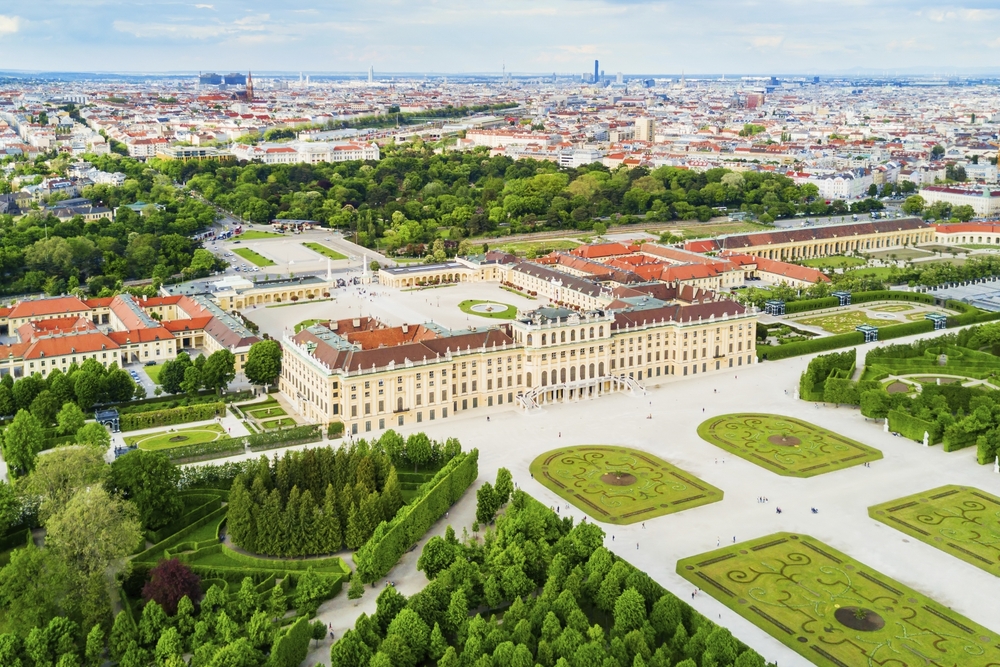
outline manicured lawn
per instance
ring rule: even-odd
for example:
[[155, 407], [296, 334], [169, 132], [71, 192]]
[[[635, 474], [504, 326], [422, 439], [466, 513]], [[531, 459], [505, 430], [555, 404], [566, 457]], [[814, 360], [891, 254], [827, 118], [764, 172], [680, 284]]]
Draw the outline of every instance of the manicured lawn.
[[715, 223], [711, 224], [705, 223], [700, 224], [687, 221], [685, 222], [678, 222], [678, 229], [685, 238], [689, 239], [710, 237], [721, 234], [734, 234], [764, 231], [772, 229], [770, 226], [744, 222], [733, 222]]
[[247, 411], [250, 415], [259, 420], [273, 417], [277, 417], [287, 415], [287, 412], [279, 405], [272, 405], [270, 406]]
[[856, 311], [840, 312], [811, 318], [795, 320], [802, 324], [819, 327], [831, 333], [837, 334], [855, 331], [857, 326], [865, 324], [878, 328], [901, 323], [897, 320], [877, 319], [869, 317], [863, 311], [857, 310]]
[[163, 364], [158, 364], [154, 366], [145, 366], [144, 370], [147, 375], [154, 383], [159, 384], [158, 377], [163, 367]]
[[870, 253], [871, 257], [880, 259], [907, 260], [931, 256], [932, 252], [926, 252], [922, 250], [907, 248], [898, 248], [896, 249], [880, 251]]
[[867, 511], [872, 518], [960, 559], [995, 575], [1000, 575], [1000, 532], [997, 519], [1000, 514], [1000, 498], [972, 487], [947, 485], [871, 507]]
[[301, 322], [295, 325], [294, 329], [295, 333], [299, 333], [300, 331], [321, 322], [329, 321], [322, 319], [309, 319]]
[[283, 237], [285, 235], [272, 232], [254, 230], [250, 230], [244, 232], [238, 236], [235, 237], [235, 240], [253, 240], [277, 238]]
[[940, 265], [947, 265], [960, 266], [966, 263], [967, 259], [963, 258], [956, 258], [946, 258], [927, 261], [918, 263], [914, 266], [921, 267]]
[[869, 310], [880, 312], [902, 312], [912, 310], [916, 307], [908, 304], [887, 304], [885, 305], [875, 306], [870, 308]]
[[648, 453], [623, 447], [587, 445], [549, 451], [536, 458], [530, 465], [530, 471], [536, 480], [598, 521], [614, 524], [629, 524], [723, 500], [723, 492], [692, 475]]
[[698, 434], [702, 439], [731, 453], [783, 476], [809, 477], [883, 458], [880, 451], [804, 421], [778, 415], [745, 413], [722, 415], [707, 420], [698, 427]]
[[266, 267], [275, 265], [275, 262], [248, 248], [233, 248], [232, 250], [235, 254], [260, 267]]
[[481, 317], [497, 319], [514, 319], [517, 314], [517, 309], [515, 306], [498, 302], [474, 299], [470, 299], [461, 302], [457, 305], [465, 313]]
[[340, 260], [347, 259], [347, 256], [328, 247], [322, 244], [314, 242], [304, 242], [302, 245], [332, 260]]
[[225, 436], [224, 428], [217, 424], [209, 424], [207, 425], [170, 431], [164, 431], [148, 434], [128, 437], [124, 440], [129, 446], [136, 444], [143, 450], [159, 450], [213, 441]]
[[928, 665], [984, 667], [1000, 663], [1000, 636], [927, 597], [807, 535], [776, 533], [678, 561], [677, 573], [819, 667], [890, 665], [897, 667], [924, 667]]
[[506, 243], [498, 242], [488, 242], [491, 249], [500, 249], [513, 254], [527, 254], [529, 250], [534, 250], [536, 254], [540, 256], [555, 250], [570, 250], [580, 246], [580, 243], [568, 240], [551, 240], [549, 241], [541, 240], [539, 241]]
[[801, 263], [805, 266], [816, 268], [848, 268], [866, 265], [867, 261], [863, 258], [843, 256], [829, 256], [831, 257], [814, 258], [805, 260]]
[[888, 280], [893, 270], [891, 267], [877, 267], [875, 268], [864, 268], [854, 269], [847, 272], [853, 277], [870, 277], [882, 280]]
[[293, 426], [296, 424], [295, 420], [291, 418], [282, 418], [262, 422], [263, 428], [270, 430], [270, 429], [283, 428]]

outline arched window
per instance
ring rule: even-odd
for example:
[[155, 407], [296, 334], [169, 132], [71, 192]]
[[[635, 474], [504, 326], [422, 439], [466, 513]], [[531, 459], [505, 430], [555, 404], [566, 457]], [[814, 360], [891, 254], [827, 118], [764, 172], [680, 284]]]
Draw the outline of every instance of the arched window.
[[595, 376], [595, 367], [593, 363], [591, 363], [589, 367], [589, 376], [592, 380]]
[[541, 341], [543, 346], [546, 345], [547, 334], [542, 334], [542, 341]]
[[542, 371], [541, 378], [541, 386], [547, 386], [547, 373], [546, 371]]
[[576, 368], [571, 366], [570, 371], [570, 381], [575, 381], [576, 379]]
[[599, 336], [602, 337], [603, 337], [603, 326], [600, 326], [599, 329]]
[[529, 371], [526, 375], [527, 388], [531, 388], [532, 386], [532, 375]]
[[587, 375], [586, 374], [586, 369], [585, 365], [581, 365], [579, 369], [580, 378], [581, 380], [586, 379]]
[[599, 376], [604, 376], [604, 362], [600, 362], [598, 368], [598, 372]]
[[563, 383], [567, 382], [566, 381], [566, 370], [567, 369], [564, 368], [560, 369], [560, 381]]
[[576, 340], [576, 334], [575, 330], [574, 330], [570, 332], [570, 341], [573, 342]]
[[566, 342], [566, 332], [564, 331], [562, 331], [560, 336], [561, 342]]
[[592, 339], [594, 338], [594, 328], [592, 327], [590, 327], [589, 332], [589, 338]]
[[532, 335], [533, 334], [528, 334], [527, 337], [527, 345], [532, 345], [533, 340]]
[[397, 411], [402, 413], [403, 409], [403, 398], [398, 396], [397, 401]]

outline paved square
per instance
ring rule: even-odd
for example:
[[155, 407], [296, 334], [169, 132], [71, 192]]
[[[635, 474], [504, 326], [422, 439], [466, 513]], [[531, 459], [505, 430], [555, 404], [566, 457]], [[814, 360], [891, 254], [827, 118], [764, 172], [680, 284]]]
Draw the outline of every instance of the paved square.
[[874, 519], [995, 575], [1000, 575], [1000, 498], [975, 488], [947, 485], [868, 508], [869, 514]]
[[722, 491], [651, 454], [623, 447], [582, 445], [544, 453], [532, 462], [530, 469], [536, 480], [598, 521], [615, 524], [629, 524], [722, 500]]
[[800, 477], [809, 477], [883, 458], [880, 451], [804, 421], [779, 415], [759, 414], [728, 414], [707, 420], [699, 426], [698, 433], [703, 439], [729, 452], [781, 475]]
[[1000, 636], [808, 535], [777, 533], [678, 561], [677, 572], [820, 667], [844, 667], [856, 665], [893, 665], [900, 667], [959, 665], [966, 667], [984, 667], [998, 664], [1000, 657]]

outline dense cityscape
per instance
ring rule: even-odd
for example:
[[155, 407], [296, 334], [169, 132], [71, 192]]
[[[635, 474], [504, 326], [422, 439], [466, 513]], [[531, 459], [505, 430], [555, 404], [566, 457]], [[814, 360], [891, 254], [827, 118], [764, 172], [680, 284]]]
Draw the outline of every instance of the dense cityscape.
[[[628, 73], [637, 61], [580, 47], [554, 73], [499, 70], [424, 74], [408, 63], [359, 71], [362, 54], [328, 71], [234, 71], [206, 60], [202, 71], [137, 74], [117, 62], [98, 72], [0, 71], [0, 667], [711, 667], [1000, 664], [1000, 280], [1000, 78], [994, 75], [854, 71], [787, 74]], [[0, 40], [38, 26], [0, 14]]]

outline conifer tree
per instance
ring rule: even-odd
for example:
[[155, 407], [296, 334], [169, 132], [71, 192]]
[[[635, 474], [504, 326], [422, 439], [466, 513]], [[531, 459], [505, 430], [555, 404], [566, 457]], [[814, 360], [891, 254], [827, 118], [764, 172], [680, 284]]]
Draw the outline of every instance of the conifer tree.
[[384, 519], [388, 521], [392, 519], [400, 508], [404, 503], [400, 484], [396, 470], [391, 468], [386, 479], [385, 485], [382, 490], [381, 496], [382, 512]]
[[268, 613], [272, 619], [276, 621], [283, 617], [287, 610], [287, 599], [283, 590], [279, 584], [275, 584], [271, 592], [268, 600], [267, 609]]
[[351, 505], [348, 515], [347, 529], [346, 534], [346, 544], [349, 549], [358, 549], [366, 540], [364, 532], [364, 518], [362, 513], [357, 505]]
[[281, 555], [290, 556], [297, 556], [302, 554], [302, 532], [300, 523], [300, 512], [301, 494], [298, 486], [293, 486], [289, 494], [283, 515], [283, 521], [284, 539], [281, 544]]
[[311, 490], [306, 489], [302, 495], [299, 506], [299, 515], [297, 523], [297, 528], [300, 533], [299, 555], [307, 555], [322, 552], [323, 546], [318, 537], [315, 524], [315, 517], [317, 510]]
[[343, 534], [338, 501], [336, 493], [332, 484], [328, 484], [322, 512], [323, 516], [323, 533], [324, 537], [325, 551], [330, 553], [338, 551], [343, 547]]
[[275, 487], [270, 493], [267, 499], [259, 511], [257, 519], [257, 530], [259, 551], [268, 554], [277, 554], [283, 542], [284, 532], [282, 526], [283, 522], [280, 493]]

